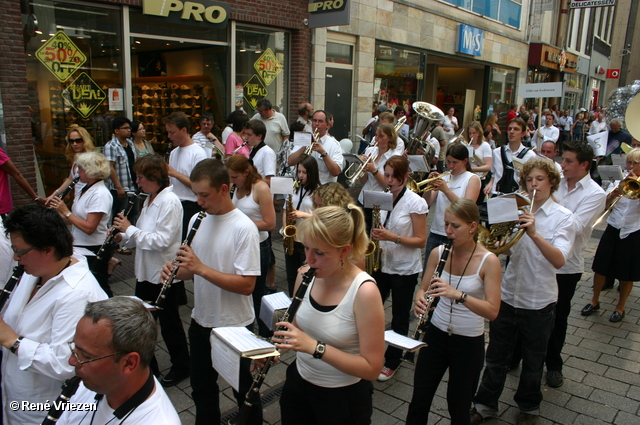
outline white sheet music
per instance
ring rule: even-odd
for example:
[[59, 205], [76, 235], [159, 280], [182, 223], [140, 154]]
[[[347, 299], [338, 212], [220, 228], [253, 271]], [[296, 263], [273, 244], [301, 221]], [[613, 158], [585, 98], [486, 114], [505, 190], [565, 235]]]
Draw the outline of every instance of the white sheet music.
[[260, 314], [260, 319], [269, 329], [273, 331], [274, 317], [276, 311], [286, 309], [291, 305], [291, 299], [283, 292], [278, 292], [274, 294], [265, 295], [262, 299]]
[[286, 195], [293, 194], [293, 179], [290, 177], [272, 177], [270, 183], [271, 194], [279, 194]]
[[514, 221], [518, 219], [519, 217], [517, 202], [515, 197], [495, 197], [487, 200], [487, 208], [489, 223], [493, 224]]
[[294, 132], [294, 152], [298, 150], [301, 147], [309, 147], [312, 141], [312, 134], [308, 132]]
[[374, 205], [379, 205], [381, 210], [390, 211], [393, 209], [393, 195], [388, 192], [368, 191], [364, 191], [363, 195], [364, 205], [367, 208], [373, 208]]
[[612, 181], [621, 180], [624, 178], [621, 167], [618, 165], [602, 165], [597, 167], [599, 173], [603, 181], [606, 180]]
[[385, 340], [388, 344], [401, 349], [408, 351], [414, 351], [419, 348], [427, 345], [424, 343], [407, 337], [399, 334], [391, 330], [386, 330], [384, 336]]
[[423, 155], [408, 155], [407, 157], [409, 161], [411, 171], [416, 172], [426, 172], [430, 171], [430, 168], [426, 162]]
[[213, 367], [222, 377], [226, 381], [237, 391], [239, 391], [239, 382], [240, 356], [238, 352], [221, 340], [219, 336], [212, 332], [210, 339], [212, 352], [211, 353]]

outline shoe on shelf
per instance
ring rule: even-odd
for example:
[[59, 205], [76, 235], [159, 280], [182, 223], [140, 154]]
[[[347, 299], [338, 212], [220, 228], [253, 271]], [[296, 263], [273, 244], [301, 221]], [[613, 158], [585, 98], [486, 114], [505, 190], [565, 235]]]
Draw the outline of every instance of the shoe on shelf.
[[621, 313], [617, 311], [614, 311], [611, 316], [610, 315], [609, 321], [613, 323], [616, 323], [621, 322], [625, 315], [625, 313], [624, 311]]
[[535, 425], [537, 422], [539, 417], [540, 416], [531, 414], [524, 412], [520, 412], [518, 415], [516, 423], [518, 425]]
[[482, 423], [486, 419], [482, 417], [477, 411], [475, 407], [470, 409], [470, 425], [476, 425]]
[[581, 311], [581, 315], [585, 316], [589, 316], [590, 315], [594, 312], [600, 309], [600, 303], [596, 304], [595, 306], [590, 303], [583, 307]]
[[183, 380], [190, 376], [190, 370], [177, 370], [172, 368], [160, 381], [161, 385], [164, 387], [171, 387], [176, 385]]
[[383, 382], [388, 380], [392, 378], [395, 374], [397, 369], [389, 369], [388, 367], [384, 366], [381, 371], [377, 380]]
[[563, 385], [563, 376], [561, 371], [555, 371], [547, 370], [546, 377], [546, 382], [548, 386], [553, 388], [557, 388]]

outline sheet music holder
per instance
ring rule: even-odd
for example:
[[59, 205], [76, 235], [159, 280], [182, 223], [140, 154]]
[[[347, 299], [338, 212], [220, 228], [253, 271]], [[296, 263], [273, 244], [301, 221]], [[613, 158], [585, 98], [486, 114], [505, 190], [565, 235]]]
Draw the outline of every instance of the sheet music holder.
[[492, 224], [515, 221], [519, 218], [517, 194], [507, 194], [487, 199], [487, 206], [488, 220], [490, 224]]
[[258, 337], [252, 333], [245, 327], [222, 327], [212, 329], [210, 337], [212, 363], [217, 372], [238, 392], [239, 388], [240, 358], [242, 357], [254, 359], [274, 356], [278, 356], [279, 354], [274, 345]]
[[597, 168], [602, 180], [616, 181], [622, 180], [624, 177], [621, 167], [618, 165], [601, 165], [597, 167]]
[[429, 172], [430, 168], [426, 162], [423, 155], [407, 155], [410, 164], [410, 168], [412, 172]]
[[277, 293], [265, 295], [262, 299], [259, 319], [272, 331], [275, 329], [275, 323], [278, 323], [291, 303], [291, 299], [283, 292], [277, 292]]
[[299, 148], [306, 147], [310, 146], [312, 142], [312, 134], [308, 132], [294, 132], [294, 139], [293, 148], [292, 152], [295, 152], [299, 150]]
[[271, 193], [275, 195], [286, 195], [293, 194], [293, 178], [289, 177], [272, 177], [270, 184]]
[[401, 335], [391, 330], [386, 330], [384, 336], [385, 342], [390, 345], [401, 349], [405, 351], [414, 352], [420, 348], [426, 346], [427, 344], [423, 342]]
[[363, 192], [363, 196], [364, 204], [365, 208], [373, 208], [375, 204], [380, 207], [380, 210], [391, 211], [393, 208], [393, 196], [390, 192], [366, 191]]
[[350, 153], [343, 153], [343, 157], [346, 162], [347, 160], [348, 165], [350, 165], [352, 163], [362, 164], [362, 161], [358, 155]]

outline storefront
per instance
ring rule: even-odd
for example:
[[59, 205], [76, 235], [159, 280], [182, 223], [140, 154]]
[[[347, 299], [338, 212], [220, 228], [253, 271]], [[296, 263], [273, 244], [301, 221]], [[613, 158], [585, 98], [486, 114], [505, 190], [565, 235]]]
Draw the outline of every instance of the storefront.
[[560, 109], [567, 109], [574, 111], [579, 108], [579, 104], [581, 100], [579, 95], [584, 85], [584, 77], [577, 75], [578, 61], [578, 56], [548, 45], [543, 43], [531, 43], [529, 50], [529, 66], [527, 74], [527, 83], [565, 82], [565, 91], [564, 98], [545, 98], [543, 108], [558, 105]]
[[[259, 99], [268, 98], [279, 111], [292, 118], [299, 102], [309, 100], [309, 70], [310, 32], [301, 19], [293, 19], [307, 8], [295, 1], [286, 2], [292, 12], [268, 21], [257, 13], [257, 6], [249, 2], [224, 3], [205, 0], [196, 2], [171, 2], [167, 9], [162, 9], [163, 1], [141, 0], [137, 6], [69, 1], [32, 0], [23, 12], [27, 89], [28, 105], [30, 109], [35, 151], [46, 193], [50, 193], [67, 176], [69, 163], [64, 156], [65, 136], [71, 125], [86, 127], [99, 149], [112, 138], [110, 124], [116, 116], [125, 116], [144, 124], [153, 147], [162, 154], [168, 143], [162, 119], [173, 112], [181, 111], [191, 118], [193, 134], [198, 128], [198, 119], [205, 113], [212, 114], [215, 120], [214, 133], [220, 134], [225, 125], [225, 117], [232, 111], [241, 107], [252, 117]], [[292, 53], [302, 58], [292, 62]]]

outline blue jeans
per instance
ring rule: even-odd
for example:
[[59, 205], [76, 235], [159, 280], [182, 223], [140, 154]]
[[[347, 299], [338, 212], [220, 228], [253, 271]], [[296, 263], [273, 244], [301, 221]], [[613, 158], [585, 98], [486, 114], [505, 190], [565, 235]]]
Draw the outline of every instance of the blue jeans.
[[502, 301], [498, 318], [490, 323], [490, 340], [486, 355], [486, 365], [479, 388], [474, 398], [475, 409], [485, 418], [498, 416], [498, 401], [503, 390], [514, 346], [516, 335], [521, 339], [523, 355], [523, 363], [518, 386], [514, 399], [522, 412], [538, 415], [540, 404], [542, 400], [541, 381], [548, 342], [554, 324], [555, 302], [539, 310], [528, 310], [516, 308]]

